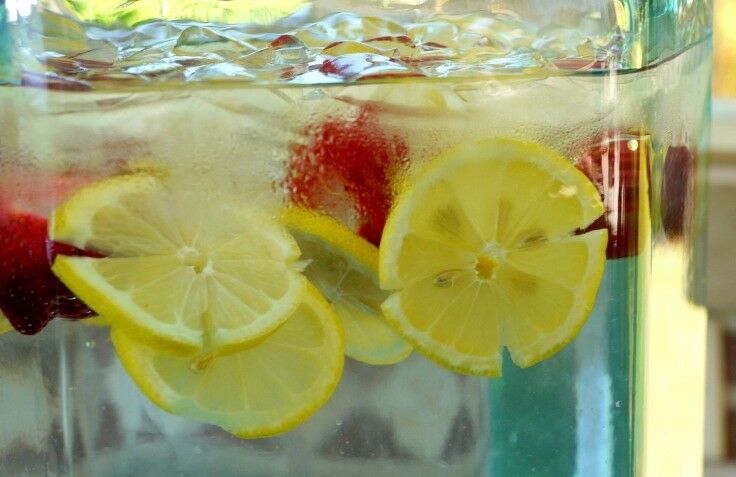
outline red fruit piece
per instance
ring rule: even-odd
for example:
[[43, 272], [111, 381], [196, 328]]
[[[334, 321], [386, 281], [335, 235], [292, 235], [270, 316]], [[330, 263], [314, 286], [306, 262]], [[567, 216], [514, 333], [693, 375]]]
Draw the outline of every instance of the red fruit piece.
[[[27, 167], [3, 165], [0, 171], [0, 215], [20, 211], [29, 212], [42, 217], [47, 216], [53, 206], [72, 194], [77, 190], [95, 181], [98, 177], [85, 171], [76, 170], [61, 174]], [[126, 148], [127, 151], [137, 145], [127, 143], [125, 144], [114, 144], [109, 147]]]
[[378, 246], [391, 203], [392, 197], [390, 180], [407, 164], [408, 146], [399, 134], [388, 132], [379, 122], [376, 108], [372, 106], [362, 106], [356, 119], [330, 117], [318, 126], [308, 128], [305, 132], [309, 141], [293, 147], [293, 154], [289, 164], [286, 184], [291, 201], [299, 206], [320, 210], [343, 222], [355, 217], [358, 233], [367, 240]]
[[278, 37], [270, 43], [270, 47], [276, 49], [280, 48], [284, 48], [304, 46], [303, 42], [293, 35], [283, 34]]
[[89, 255], [84, 252], [69, 245], [54, 243], [47, 238], [47, 219], [29, 213], [9, 212], [0, 210], [0, 309], [16, 330], [24, 334], [32, 335], [41, 331], [50, 320], [56, 316], [74, 319], [79, 319], [92, 316], [93, 312], [72, 294], [51, 272], [50, 266], [57, 254], [70, 255]]
[[648, 161], [648, 147], [641, 139], [640, 134], [629, 134], [617, 133], [605, 137], [598, 143], [587, 151], [577, 164], [578, 168], [588, 176], [600, 193], [606, 212], [584, 231], [607, 228], [609, 232], [607, 251], [607, 257], [611, 259], [633, 256], [637, 254], [642, 244], [639, 244], [639, 219], [640, 189], [639, 185], [640, 161]]
[[662, 198], [660, 210], [663, 226], [666, 236], [670, 239], [676, 239], [683, 236], [692, 223], [696, 188], [695, 177], [697, 165], [697, 156], [687, 146], [670, 146], [667, 151], [663, 167], [662, 190]]

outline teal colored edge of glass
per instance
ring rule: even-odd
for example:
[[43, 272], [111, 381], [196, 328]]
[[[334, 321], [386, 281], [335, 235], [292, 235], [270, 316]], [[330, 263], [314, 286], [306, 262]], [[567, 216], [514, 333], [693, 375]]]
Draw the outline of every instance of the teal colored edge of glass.
[[700, 41], [711, 34], [713, 12], [713, 0], [636, 0], [639, 4], [637, 8], [641, 22], [640, 36], [644, 55], [643, 60], [644, 66], [673, 55]]
[[[690, 245], [692, 252], [688, 257], [686, 290], [688, 299], [697, 306], [705, 306], [707, 284], [702, 277], [706, 276], [707, 211], [708, 203], [708, 174], [710, 159], [710, 151], [709, 147], [711, 134], [712, 100], [705, 103], [705, 118], [703, 126], [699, 134], [697, 171], [696, 198], [695, 208], [696, 212], [694, 227]], [[712, 72], [713, 52], [712, 38], [709, 38], [708, 50], [710, 54], [709, 60], [710, 64], [709, 71]], [[707, 97], [712, 99], [712, 81], [708, 81], [709, 89]]]
[[15, 71], [13, 64], [13, 58], [10, 34], [8, 26], [8, 14], [5, 0], [0, 0], [0, 84], [13, 84], [17, 83]]

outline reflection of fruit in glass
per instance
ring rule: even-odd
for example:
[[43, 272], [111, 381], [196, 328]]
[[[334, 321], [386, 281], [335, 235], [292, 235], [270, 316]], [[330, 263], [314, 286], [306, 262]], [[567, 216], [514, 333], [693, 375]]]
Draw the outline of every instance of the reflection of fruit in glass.
[[24, 334], [34, 334], [40, 332], [53, 317], [76, 319], [89, 317], [94, 314], [80, 301], [51, 272], [50, 265], [58, 254], [79, 256], [85, 253], [71, 246], [50, 241], [47, 234], [47, 220], [34, 214], [3, 210], [0, 213], [0, 310], [16, 330]]
[[329, 118], [319, 125], [310, 127], [305, 131], [309, 142], [293, 146], [286, 184], [291, 201], [302, 207], [319, 210], [339, 220], [348, 222], [354, 217], [359, 235], [376, 245], [380, 242], [381, 235], [391, 203], [391, 178], [407, 162], [408, 146], [399, 135], [386, 130], [378, 121], [376, 107], [362, 106], [356, 118]]
[[607, 228], [609, 232], [607, 251], [607, 258], [620, 258], [635, 255], [640, 251], [639, 236], [639, 188], [640, 160], [649, 161], [649, 145], [642, 134], [611, 133], [603, 138], [586, 152], [577, 164], [578, 168], [585, 173], [598, 189], [606, 209], [605, 214], [584, 230], [586, 231]]
[[697, 164], [697, 156], [686, 146], [670, 146], [666, 154], [662, 180], [662, 198], [660, 210], [664, 230], [668, 238], [673, 239], [683, 236], [691, 225], [692, 215], [695, 198], [695, 175]]
[[398, 62], [384, 57], [368, 53], [350, 53], [331, 59], [325, 60], [320, 68], [320, 72], [330, 76], [339, 78], [344, 80], [365, 79], [374, 79], [392, 77], [412, 77], [423, 76], [419, 73], [415, 72]]

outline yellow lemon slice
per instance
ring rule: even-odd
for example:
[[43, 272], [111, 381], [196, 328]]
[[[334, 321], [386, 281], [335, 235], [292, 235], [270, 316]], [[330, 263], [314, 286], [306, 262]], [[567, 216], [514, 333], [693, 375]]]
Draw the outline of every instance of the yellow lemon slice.
[[296, 208], [288, 208], [283, 216], [285, 224], [298, 243], [307, 264], [304, 273], [317, 287], [333, 306], [342, 323], [346, 337], [346, 354], [353, 359], [369, 364], [378, 365], [394, 364], [406, 358], [411, 352], [411, 347], [386, 323], [380, 305], [388, 295], [380, 289], [378, 281], [378, 249], [354, 233], [346, 226], [328, 216]]
[[296, 263], [300, 253], [296, 242], [277, 221], [232, 199], [198, 191], [170, 190], [158, 179], [147, 175], [130, 175], [110, 179], [81, 190], [54, 212], [50, 229], [52, 239], [100, 253], [104, 258], [58, 256], [51, 269], [72, 292], [110, 322], [131, 328], [130, 332], [159, 346], [189, 350], [205, 348], [214, 350], [245, 345], [272, 332], [286, 321], [300, 303], [306, 282]]
[[0, 311], [0, 334], [2, 334], [11, 330], [12, 326], [5, 316]]
[[261, 437], [275, 435], [289, 430], [303, 422], [326, 402], [332, 394], [340, 378], [344, 361], [344, 339], [338, 320], [330, 306], [315, 288], [309, 286], [303, 302], [283, 326], [250, 348], [224, 355], [195, 353], [186, 356], [171, 354], [137, 341], [118, 327], [113, 327], [112, 341], [124, 367], [139, 387], [156, 405], [174, 414], [215, 424], [240, 437]]
[[106, 318], [102, 316], [97, 315], [83, 320], [80, 320], [84, 325], [94, 327], [108, 327], [111, 325], [110, 321]]
[[502, 347], [507, 346], [514, 362], [521, 367], [531, 366], [555, 353], [574, 338], [591, 312], [604, 267], [607, 231], [594, 231], [578, 236], [574, 233], [592, 222], [605, 211], [594, 185], [572, 164], [553, 151], [536, 144], [500, 139], [468, 141], [438, 158], [406, 186], [390, 214], [383, 235], [379, 257], [381, 287], [393, 292], [382, 307], [387, 318], [420, 352], [448, 368], [471, 375], [500, 376]]

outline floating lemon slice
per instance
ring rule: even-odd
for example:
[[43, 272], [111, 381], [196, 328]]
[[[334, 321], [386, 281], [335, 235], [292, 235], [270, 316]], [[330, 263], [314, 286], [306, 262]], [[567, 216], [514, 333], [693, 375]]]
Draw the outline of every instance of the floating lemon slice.
[[604, 210], [595, 186], [569, 162], [553, 151], [536, 144], [500, 139], [469, 141], [439, 157], [403, 191], [389, 217], [383, 235], [380, 252], [380, 286], [393, 292], [382, 307], [388, 320], [420, 351], [443, 366], [468, 374], [500, 376], [502, 346], [507, 346], [514, 362], [521, 367], [531, 366], [555, 353], [574, 338], [591, 312], [604, 267], [607, 233], [599, 230], [576, 236], [575, 232], [593, 222]]
[[295, 265], [300, 253], [297, 244], [284, 228], [267, 216], [242, 204], [234, 203], [232, 198], [183, 190], [169, 190], [156, 178], [146, 175], [133, 175], [114, 178], [81, 190], [55, 211], [50, 229], [52, 239], [101, 253], [105, 258], [58, 256], [51, 269], [77, 297], [112, 323], [130, 328], [129, 332], [156, 345], [185, 350], [236, 348], [269, 334], [285, 322], [301, 301], [306, 281]]
[[122, 328], [113, 327], [112, 340], [122, 364], [142, 391], [157, 405], [174, 414], [218, 425], [240, 437], [261, 437], [274, 435], [287, 431], [303, 422], [328, 400], [337, 385], [343, 368], [344, 340], [338, 320], [330, 306], [314, 287], [309, 286], [304, 301], [282, 327], [250, 348], [224, 355], [194, 353], [186, 356], [170, 354], [142, 343], [127, 335]]
[[380, 305], [388, 296], [380, 288], [378, 282], [378, 251], [376, 247], [358, 236], [341, 223], [327, 216], [302, 209], [290, 208], [284, 213], [284, 222], [298, 243], [302, 253], [302, 258], [309, 261], [304, 271], [308, 279], [315, 284], [332, 305], [340, 318], [346, 335], [346, 354], [353, 359], [369, 364], [380, 365], [394, 364], [406, 358], [411, 352], [411, 347], [386, 323]]

